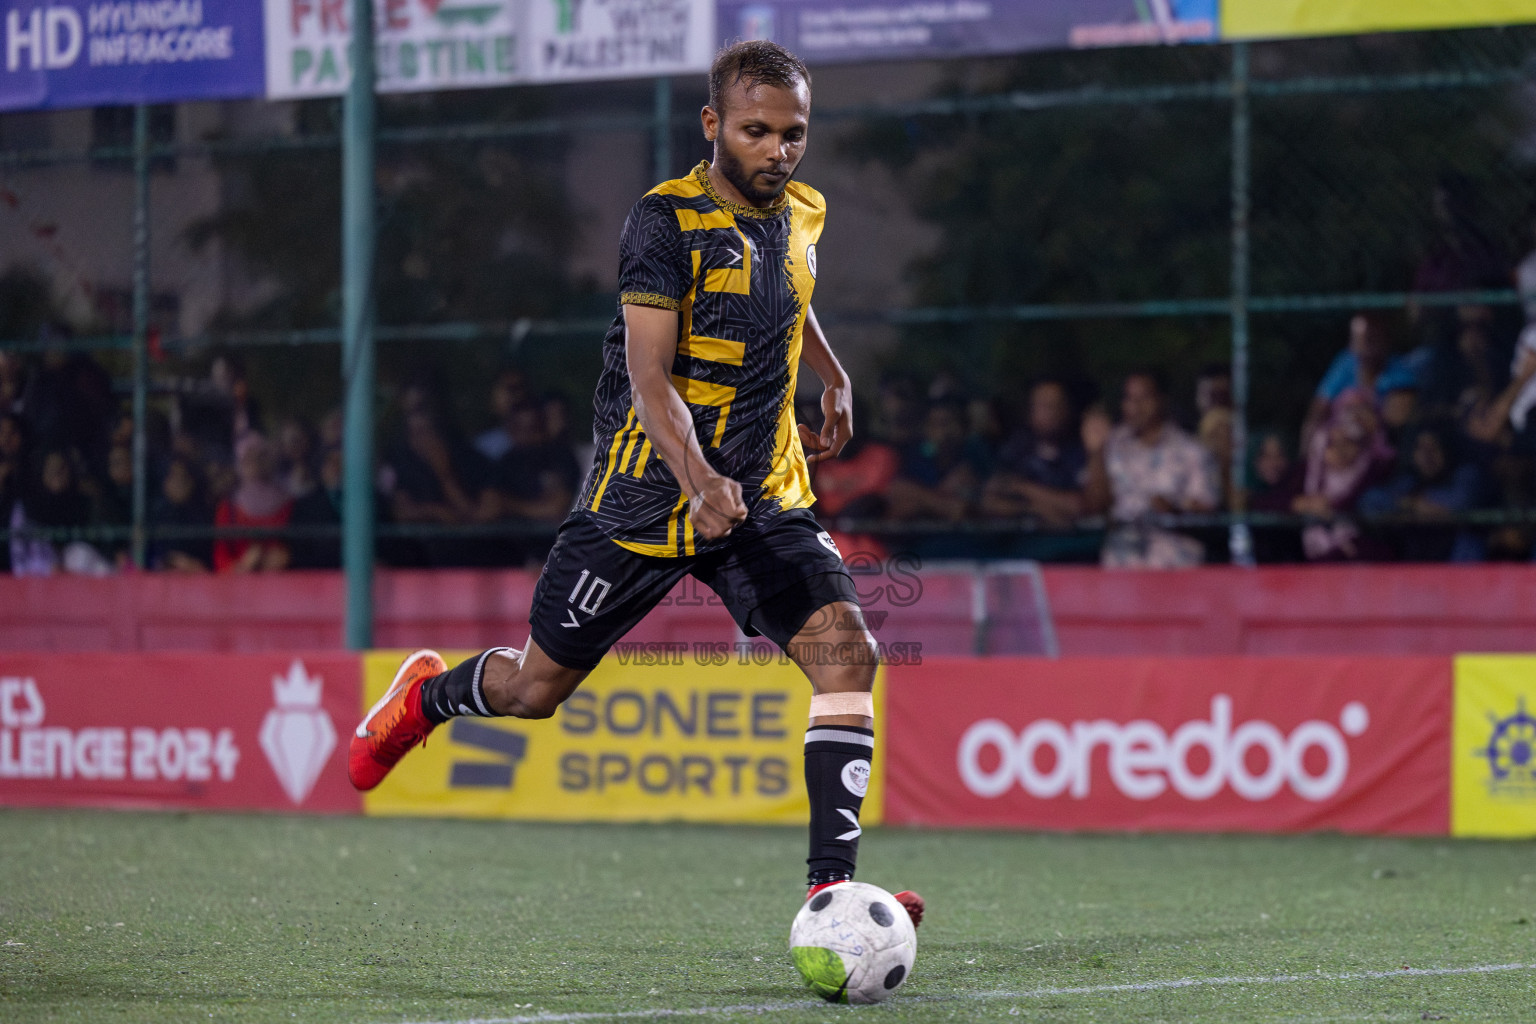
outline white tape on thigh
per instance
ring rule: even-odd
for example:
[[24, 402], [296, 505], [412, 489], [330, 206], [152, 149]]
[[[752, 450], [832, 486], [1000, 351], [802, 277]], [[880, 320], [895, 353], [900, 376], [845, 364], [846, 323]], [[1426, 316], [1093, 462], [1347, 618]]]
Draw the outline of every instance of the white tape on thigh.
[[814, 694], [810, 701], [810, 716], [812, 720], [822, 717], [855, 715], [870, 718], [874, 718], [874, 705], [872, 692], [835, 692], [831, 693]]

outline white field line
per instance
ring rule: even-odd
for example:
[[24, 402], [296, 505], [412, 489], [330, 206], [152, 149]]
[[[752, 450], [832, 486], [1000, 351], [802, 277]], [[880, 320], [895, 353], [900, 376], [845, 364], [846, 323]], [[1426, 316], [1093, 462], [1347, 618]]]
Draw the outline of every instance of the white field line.
[[[1188, 978], [1074, 987], [1046, 987], [1017, 991], [988, 991], [950, 996], [912, 997], [898, 1002], [940, 1002], [974, 1000], [1022, 1000], [1069, 996], [1086, 996], [1130, 992], [1152, 992], [1194, 988], [1315, 982], [1352, 982], [1414, 977], [1440, 977], [1536, 970], [1536, 964], [1511, 963], [1439, 968], [1408, 968], [1386, 971]], [[705, 1017], [734, 1013], [764, 1014], [778, 1011], [826, 1008], [827, 1003], [811, 1000], [689, 1008], [557, 1013], [540, 1013], [508, 1017], [462, 1019], [451, 1021], [417, 1022], [413, 1024], [563, 1024], [571, 1022], [656, 1019], [661, 1018]]]

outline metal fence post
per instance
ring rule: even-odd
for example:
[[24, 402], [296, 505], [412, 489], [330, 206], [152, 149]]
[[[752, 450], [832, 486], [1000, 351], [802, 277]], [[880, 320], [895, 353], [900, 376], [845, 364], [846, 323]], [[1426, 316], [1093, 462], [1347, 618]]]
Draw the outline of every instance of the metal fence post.
[[1233, 519], [1229, 528], [1229, 550], [1233, 565], [1254, 566], [1252, 537], [1247, 518], [1246, 486], [1247, 410], [1250, 383], [1249, 342], [1251, 167], [1249, 54], [1247, 42], [1235, 42], [1231, 49], [1232, 124], [1231, 129], [1231, 352], [1233, 399], [1232, 449], [1230, 470]]
[[150, 213], [149, 209], [150, 167], [149, 106], [140, 103], [134, 110], [133, 143], [134, 204], [133, 215], [132, 338], [133, 365], [132, 376], [133, 466], [131, 555], [134, 566], [141, 570], [147, 568], [146, 512], [147, 508], [147, 358], [150, 298]]
[[373, 486], [373, 399], [375, 387], [374, 316], [373, 304], [375, 127], [373, 6], [371, 0], [351, 0], [351, 79], [344, 105], [344, 130], [342, 142], [343, 274], [344, 496], [342, 544], [347, 596], [346, 641], [350, 649], [360, 650], [372, 646], [373, 618], [372, 591], [375, 529]]
[[672, 113], [672, 80], [669, 76], [657, 77], [654, 86], [654, 120], [653, 137], [654, 181], [658, 183], [670, 179], [672, 175], [671, 117]]

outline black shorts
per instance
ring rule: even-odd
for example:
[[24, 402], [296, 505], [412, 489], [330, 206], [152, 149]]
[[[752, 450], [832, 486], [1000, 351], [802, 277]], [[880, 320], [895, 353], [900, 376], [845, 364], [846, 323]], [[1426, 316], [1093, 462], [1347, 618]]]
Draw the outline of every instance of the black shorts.
[[589, 519], [579, 514], [564, 522], [537, 584], [530, 613], [532, 639], [559, 665], [588, 671], [686, 575], [691, 574], [719, 595], [744, 634], [764, 636], [784, 648], [818, 610], [839, 601], [858, 604], [854, 584], [832, 539], [807, 511], [794, 510], [775, 516], [726, 547], [693, 556], [667, 558], [642, 555], [622, 547], [602, 533]]

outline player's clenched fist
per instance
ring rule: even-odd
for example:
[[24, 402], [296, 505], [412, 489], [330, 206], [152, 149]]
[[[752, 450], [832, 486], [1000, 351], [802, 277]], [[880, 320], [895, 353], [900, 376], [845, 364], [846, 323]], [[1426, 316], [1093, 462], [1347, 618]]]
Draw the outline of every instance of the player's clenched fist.
[[719, 539], [729, 534], [734, 527], [747, 519], [747, 510], [743, 501], [741, 485], [735, 480], [728, 477], [716, 475], [706, 480], [689, 502], [689, 517], [693, 525], [695, 533], [707, 540]]

